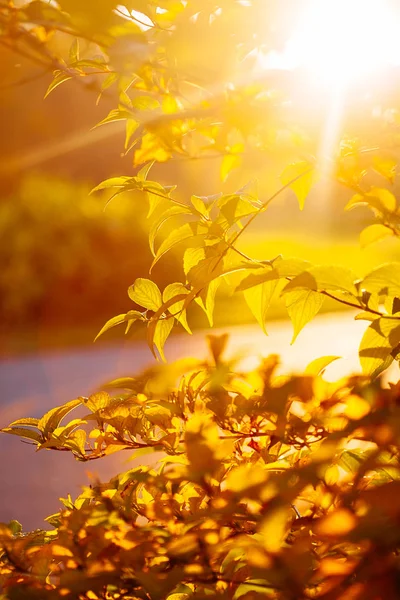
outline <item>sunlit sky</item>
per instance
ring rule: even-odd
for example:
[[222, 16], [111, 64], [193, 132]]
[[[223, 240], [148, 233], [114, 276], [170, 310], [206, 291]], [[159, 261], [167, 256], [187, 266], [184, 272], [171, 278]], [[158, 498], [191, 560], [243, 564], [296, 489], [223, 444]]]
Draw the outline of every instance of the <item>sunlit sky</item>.
[[400, 15], [393, 2], [386, 0], [308, 0], [290, 37], [287, 41], [284, 50], [280, 52], [275, 51], [260, 57], [261, 65], [267, 69], [290, 69], [301, 68], [328, 84], [365, 79], [370, 74], [384, 67], [400, 65]]

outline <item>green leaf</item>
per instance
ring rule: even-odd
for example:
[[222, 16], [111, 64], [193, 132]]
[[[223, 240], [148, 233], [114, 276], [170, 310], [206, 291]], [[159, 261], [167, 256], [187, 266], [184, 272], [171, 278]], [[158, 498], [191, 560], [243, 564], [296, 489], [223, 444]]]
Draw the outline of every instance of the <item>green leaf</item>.
[[316, 376], [322, 375], [326, 368], [333, 362], [341, 358], [342, 357], [333, 355], [329, 356], [325, 356], [319, 357], [315, 359], [310, 363], [309, 363], [304, 371], [305, 375]]
[[400, 263], [388, 263], [378, 267], [369, 273], [363, 280], [360, 285], [360, 287], [365, 289], [370, 292], [379, 294], [384, 292], [391, 296], [400, 296]]
[[44, 97], [45, 98], [47, 98], [51, 92], [63, 83], [73, 78], [73, 76], [70, 72], [58, 71], [54, 71], [55, 76], [53, 80], [49, 86]]
[[374, 378], [388, 368], [393, 361], [396, 355], [396, 349], [400, 342], [400, 320], [390, 319], [382, 317], [374, 321], [367, 329], [360, 343], [359, 352], [360, 363], [364, 374], [368, 375]]
[[292, 322], [294, 330], [291, 344], [293, 344], [303, 327], [314, 318], [322, 306], [324, 299], [319, 293], [311, 290], [297, 290], [285, 293], [285, 301], [289, 316]]
[[360, 244], [363, 248], [384, 238], [389, 236], [393, 236], [393, 231], [387, 227], [381, 224], [373, 224], [365, 228], [364, 228], [360, 234]]
[[306, 199], [316, 178], [314, 166], [305, 161], [300, 161], [289, 165], [285, 168], [280, 178], [283, 184], [286, 185], [290, 184], [289, 186], [294, 192], [298, 198], [300, 210], [304, 208], [305, 199]]
[[49, 411], [39, 420], [38, 425], [38, 429], [43, 433], [46, 440], [52, 432], [58, 427], [61, 420], [70, 412], [77, 407], [83, 403], [83, 398], [77, 398], [62, 405], [54, 408]]
[[244, 296], [247, 304], [265, 334], [267, 335], [265, 324], [267, 312], [269, 308], [273, 295], [277, 285], [277, 281], [270, 281], [251, 288], [244, 291]]

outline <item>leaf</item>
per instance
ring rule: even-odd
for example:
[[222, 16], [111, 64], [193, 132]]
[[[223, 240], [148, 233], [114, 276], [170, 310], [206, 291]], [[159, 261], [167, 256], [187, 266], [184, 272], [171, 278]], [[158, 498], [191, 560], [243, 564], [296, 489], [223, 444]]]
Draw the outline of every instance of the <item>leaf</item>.
[[259, 532], [263, 537], [263, 546], [268, 552], [275, 553], [279, 552], [290, 528], [290, 516], [289, 509], [285, 506], [279, 506], [269, 510], [266, 516], [262, 520], [259, 527]]
[[[188, 325], [186, 317], [186, 310], [182, 310], [184, 304], [184, 300], [180, 300], [174, 304], [168, 309], [171, 315], [173, 315], [176, 319], [186, 330], [190, 334], [192, 333], [190, 328]], [[167, 286], [164, 290], [163, 295], [163, 302], [167, 302], [172, 298], [178, 295], [183, 294], [189, 294], [189, 290], [181, 283], [172, 283]]]
[[73, 41], [69, 51], [69, 60], [70, 64], [73, 64], [79, 61], [79, 39], [75, 38]]
[[383, 225], [379, 224], [372, 224], [361, 231], [360, 236], [360, 244], [363, 248], [384, 238], [389, 236], [393, 236], [393, 231], [387, 227]]
[[96, 124], [93, 128], [94, 129], [103, 125], [120, 121], [124, 121], [133, 117], [132, 113], [130, 111], [123, 109], [124, 110], [118, 109], [112, 109], [105, 118]]
[[210, 325], [210, 327], [213, 327], [213, 316], [215, 305], [215, 299], [218, 288], [221, 282], [221, 279], [213, 279], [201, 292], [195, 299], [196, 303], [203, 309], [206, 315]]
[[43, 441], [42, 436], [39, 432], [23, 427], [18, 427], [10, 426], [2, 429], [1, 428], [1, 432], [16, 435], [20, 437], [32, 440], [38, 443], [40, 443]]
[[61, 420], [70, 412], [77, 407], [83, 403], [83, 398], [77, 398], [62, 405], [54, 408], [49, 411], [39, 420], [38, 425], [38, 429], [43, 433], [46, 440], [52, 432], [58, 427]]
[[130, 143], [133, 136], [139, 126], [139, 122], [132, 118], [128, 118], [126, 121], [126, 127], [125, 144], [124, 146], [126, 151], [130, 146]]
[[102, 182], [92, 189], [90, 193], [91, 194], [101, 190], [113, 188], [123, 188], [129, 183], [134, 181], [132, 177], [124, 176], [119, 177], [115, 177], [107, 179]]
[[315, 359], [310, 363], [309, 363], [304, 371], [305, 375], [316, 376], [322, 375], [328, 365], [329, 365], [333, 362], [341, 358], [340, 356], [335, 356], [327, 356], [319, 357]]
[[291, 344], [293, 344], [303, 327], [314, 318], [322, 306], [324, 299], [319, 293], [309, 290], [299, 290], [291, 292], [285, 294], [285, 299], [286, 307], [294, 329]]
[[102, 409], [107, 407], [111, 401], [111, 396], [106, 392], [102, 391], [97, 393], [93, 394], [87, 398], [83, 399], [84, 405], [88, 407], [91, 412], [96, 412]]
[[[220, 208], [220, 212], [230, 227], [239, 220], [254, 213], [258, 210], [252, 203], [243, 196], [236, 194], [222, 196], [217, 202], [217, 203]], [[222, 221], [221, 226], [225, 225]], [[219, 222], [222, 219], [218, 219]]]
[[260, 267], [260, 271], [253, 272], [242, 280], [240, 284], [236, 287], [236, 291], [243, 291], [261, 283], [268, 281], [283, 279], [290, 277], [294, 277], [305, 271], [310, 265], [309, 261], [304, 261], [300, 259], [284, 259], [278, 258], [266, 267]]
[[164, 351], [164, 346], [167, 339], [170, 334], [173, 327], [173, 321], [172, 317], [167, 319], [159, 319], [155, 327], [153, 342], [157, 349], [163, 362], [166, 362]]
[[384, 291], [391, 296], [400, 296], [400, 263], [388, 263], [378, 267], [369, 273], [363, 280], [360, 285], [361, 288], [364, 288], [370, 292], [379, 294]]
[[134, 166], [142, 164], [148, 161], [164, 162], [172, 157], [172, 152], [161, 145], [160, 139], [152, 133], [148, 132], [142, 138], [141, 147], [135, 151], [134, 158]]
[[147, 179], [148, 174], [150, 170], [154, 164], [155, 161], [151, 161], [143, 166], [138, 172], [136, 178], [141, 181], [146, 181]]
[[128, 290], [128, 295], [132, 301], [145, 308], [156, 312], [162, 304], [162, 300], [161, 293], [157, 285], [149, 279], [142, 278], [138, 278], [133, 285], [130, 286]]
[[368, 375], [374, 378], [388, 368], [395, 358], [394, 350], [400, 342], [400, 320], [388, 319], [383, 317], [375, 320], [367, 329], [360, 343], [359, 352], [360, 363], [364, 374]]
[[69, 448], [75, 453], [83, 457], [85, 456], [86, 432], [82, 429], [78, 429], [70, 434], [66, 441], [64, 443], [64, 447]]
[[269, 308], [273, 295], [277, 285], [277, 281], [270, 281], [251, 288], [244, 291], [244, 296], [247, 304], [265, 334], [267, 335], [265, 324], [267, 312]]
[[198, 223], [187, 223], [172, 231], [169, 235], [161, 244], [150, 267], [150, 273], [155, 265], [160, 259], [160, 258], [170, 250], [177, 244], [181, 242], [189, 239], [197, 235], [198, 231]]
[[338, 291], [347, 292], [356, 297], [358, 293], [354, 282], [356, 278], [353, 272], [345, 267], [320, 265], [313, 267], [301, 273], [289, 282], [284, 289], [282, 293], [299, 288], [315, 291]]
[[345, 536], [353, 530], [357, 524], [357, 520], [353, 513], [349, 510], [345, 508], [341, 508], [330, 513], [325, 517], [318, 520], [314, 530], [318, 536], [327, 537], [340, 537]]
[[[190, 210], [178, 205], [172, 205], [164, 211], [157, 215], [157, 217], [152, 224], [149, 231], [149, 243], [152, 254], [155, 256], [155, 250], [154, 245], [156, 237], [159, 231], [164, 224], [170, 219], [179, 215], [187, 214], [186, 215], [191, 214]], [[151, 194], [148, 195], [151, 196]]]
[[373, 188], [367, 193], [354, 195], [350, 200], [345, 207], [345, 210], [350, 210], [355, 207], [368, 205], [375, 213], [376, 211], [380, 214], [384, 214], [388, 212], [394, 212], [396, 209], [396, 199], [390, 191], [384, 188]]
[[192, 205], [199, 214], [207, 218], [209, 217], [209, 211], [205, 203], [203, 198], [195, 195], [192, 195], [190, 200]]
[[393, 183], [396, 175], [397, 161], [394, 159], [389, 157], [375, 156], [373, 158], [373, 167], [375, 171], [376, 171], [384, 177], [391, 183]]
[[127, 322], [129, 327], [138, 319], [143, 320], [143, 314], [136, 310], [132, 310], [127, 313], [118, 315], [108, 320], [96, 336], [94, 340], [95, 341], [104, 333], [108, 330], [122, 323]]
[[242, 163], [242, 157], [238, 154], [227, 154], [223, 157], [220, 172], [222, 182], [226, 181], [230, 173], [235, 169], [240, 167]]
[[70, 72], [58, 71], [54, 71], [55, 76], [53, 80], [50, 84], [45, 94], [44, 98], [47, 98], [51, 92], [63, 83], [73, 78], [73, 76]]
[[283, 184], [286, 185], [290, 184], [289, 186], [294, 192], [298, 198], [300, 210], [304, 208], [305, 199], [306, 199], [315, 181], [315, 167], [308, 162], [304, 161], [300, 161], [289, 165], [285, 168], [280, 178]]

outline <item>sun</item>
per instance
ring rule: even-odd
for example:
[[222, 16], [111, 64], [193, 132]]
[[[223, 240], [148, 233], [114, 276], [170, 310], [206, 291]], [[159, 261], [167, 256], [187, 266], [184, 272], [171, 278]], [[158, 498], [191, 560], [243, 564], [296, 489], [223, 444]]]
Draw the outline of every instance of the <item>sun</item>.
[[310, 75], [328, 84], [343, 84], [364, 79], [384, 67], [400, 64], [400, 37], [398, 33], [400, 26], [399, 5], [396, 9], [396, 2], [390, 0], [308, 0], [282, 53], [267, 57], [267, 68], [302, 69]]

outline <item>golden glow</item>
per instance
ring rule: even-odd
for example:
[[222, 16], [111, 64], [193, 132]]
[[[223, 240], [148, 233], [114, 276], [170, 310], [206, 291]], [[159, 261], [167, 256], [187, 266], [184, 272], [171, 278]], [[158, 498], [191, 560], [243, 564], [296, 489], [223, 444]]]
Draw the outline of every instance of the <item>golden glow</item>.
[[270, 68], [287, 69], [302, 68], [326, 84], [342, 84], [356, 80], [363, 79], [385, 67], [400, 63], [400, 43], [398, 34], [400, 23], [399, 13], [389, 0], [310, 0], [306, 5], [283, 52], [265, 57], [265, 66]]

